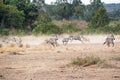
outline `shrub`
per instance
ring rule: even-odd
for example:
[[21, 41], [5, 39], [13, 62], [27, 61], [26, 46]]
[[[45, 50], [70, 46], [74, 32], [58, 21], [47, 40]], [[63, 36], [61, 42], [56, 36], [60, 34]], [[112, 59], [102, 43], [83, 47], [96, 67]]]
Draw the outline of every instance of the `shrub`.
[[98, 64], [99, 64], [103, 63], [103, 59], [102, 61], [99, 57], [95, 57], [91, 56], [92, 57], [79, 58], [80, 57], [75, 58], [72, 62], [72, 64], [76, 65], [87, 66]]
[[46, 23], [48, 24], [41, 24], [34, 28], [32, 32], [33, 32], [34, 35], [43, 34], [55, 34], [53, 33], [57, 34], [60, 34], [61, 33], [61, 29], [55, 25], [51, 23]]
[[116, 34], [120, 34], [120, 25], [113, 26], [111, 25], [106, 25], [108, 26], [95, 28], [90, 27], [86, 28], [81, 31], [81, 34], [91, 34], [95, 33], [99, 34], [103, 33], [107, 33], [111, 31]]
[[0, 34], [3, 35], [9, 35], [9, 29], [5, 28], [4, 28], [0, 30]]

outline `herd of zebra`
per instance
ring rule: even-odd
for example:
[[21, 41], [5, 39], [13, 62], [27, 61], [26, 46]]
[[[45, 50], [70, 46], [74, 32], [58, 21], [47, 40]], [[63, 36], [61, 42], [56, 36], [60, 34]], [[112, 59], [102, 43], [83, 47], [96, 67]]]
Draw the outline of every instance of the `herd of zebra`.
[[[73, 42], [71, 41], [76, 40], [81, 41], [81, 43], [85, 43], [84, 42], [83, 40], [87, 39], [82, 36], [76, 35], [78, 36], [71, 36], [70, 34], [70, 36], [63, 38], [62, 41], [63, 45], [67, 45], [69, 41], [70, 42]], [[17, 45], [23, 44], [22, 43], [22, 39], [19, 37], [13, 37], [9, 39], [3, 39], [2, 42], [3, 44], [14, 43]], [[106, 38], [104, 44], [103, 42], [103, 46], [105, 44], [109, 47], [112, 43], [112, 46], [114, 46], [114, 42], [115, 38], [113, 33], [110, 33]], [[58, 36], [56, 35], [55, 37], [51, 38], [50, 37], [47, 41], [46, 39], [46, 43], [52, 45], [54, 47], [59, 45], [58, 42]]]
[[[83, 43], [84, 43], [82, 39], [82, 38], [85, 39], [83, 36], [70, 36], [62, 39], [63, 45], [67, 45], [69, 41], [70, 41], [70, 42], [74, 40], [78, 40], [82, 42]], [[105, 44], [109, 47], [112, 43], [112, 46], [114, 46], [114, 42], [115, 38], [113, 33], [111, 32], [106, 38], [103, 44], [104, 45]], [[51, 38], [48, 40], [45, 41], [53, 46], [58, 46], [58, 41], [57, 43], [58, 39], [57, 35], [53, 38]]]
[[0, 41], [0, 43], [4, 44], [15, 43], [17, 45], [21, 45], [22, 43], [22, 39], [19, 37], [13, 37], [11, 38], [6, 38]]

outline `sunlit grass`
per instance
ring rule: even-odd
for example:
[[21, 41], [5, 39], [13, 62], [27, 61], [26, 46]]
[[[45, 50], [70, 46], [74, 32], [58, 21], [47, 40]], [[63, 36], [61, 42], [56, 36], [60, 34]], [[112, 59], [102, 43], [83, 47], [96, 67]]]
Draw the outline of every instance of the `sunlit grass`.
[[86, 67], [85, 66], [95, 65], [96, 63], [98, 65], [103, 63], [105, 62], [98, 57], [90, 56], [91, 57], [88, 56], [84, 58], [80, 58], [78, 57], [74, 59], [73, 58], [72, 64], [82, 66]]

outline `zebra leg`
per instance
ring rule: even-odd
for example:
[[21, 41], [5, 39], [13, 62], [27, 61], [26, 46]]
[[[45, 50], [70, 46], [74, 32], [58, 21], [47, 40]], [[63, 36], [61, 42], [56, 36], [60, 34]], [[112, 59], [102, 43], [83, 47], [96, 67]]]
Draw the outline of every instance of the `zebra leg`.
[[84, 43], [81, 39], [79, 40], [83, 43]]
[[112, 47], [114, 47], [114, 42], [112, 42]]
[[66, 42], [65, 45], [66, 46], [68, 42]]
[[108, 42], [107, 41], [107, 46], [110, 47], [110, 43]]
[[54, 47], [55, 47], [55, 44], [54, 43], [50, 44]]
[[106, 44], [106, 40], [103, 44], [104, 46]]
[[63, 40], [63, 44], [64, 46], [64, 42]]

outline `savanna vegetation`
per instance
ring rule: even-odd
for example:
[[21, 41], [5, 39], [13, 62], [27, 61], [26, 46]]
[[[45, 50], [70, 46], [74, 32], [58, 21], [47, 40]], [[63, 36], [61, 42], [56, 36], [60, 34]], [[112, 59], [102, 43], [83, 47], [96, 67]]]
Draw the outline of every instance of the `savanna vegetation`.
[[[57, 1], [51, 4], [47, 4], [46, 5], [45, 0], [9, 0], [0, 0], [0, 35], [23, 35], [27, 34], [28, 35], [32, 34], [36, 35], [41, 34], [57, 34], [70, 33], [79, 32], [82, 34], [101, 33], [105, 33], [111, 31], [112, 31], [117, 34], [120, 34], [120, 17], [119, 12], [120, 14], [120, 9], [119, 7], [117, 8], [113, 11], [109, 11], [105, 8], [105, 4], [99, 0], [90, 0], [90, 4], [86, 5], [83, 4], [81, 0], [55, 0]], [[83, 25], [84, 24], [88, 24], [86, 25], [84, 25], [81, 29], [81, 25], [82, 24], [76, 25], [82, 21], [84, 21]], [[59, 25], [54, 22], [59, 22]], [[75, 21], [78, 21], [78, 23], [75, 23]]]

